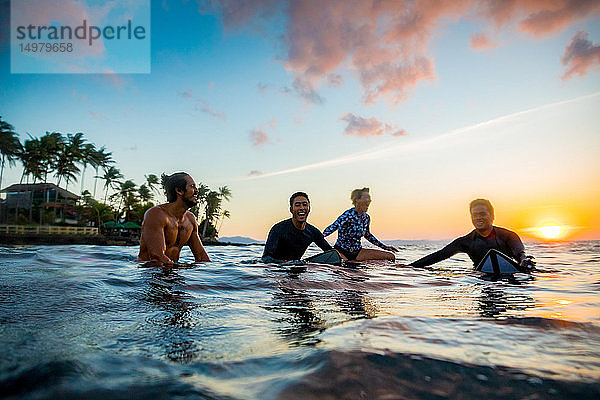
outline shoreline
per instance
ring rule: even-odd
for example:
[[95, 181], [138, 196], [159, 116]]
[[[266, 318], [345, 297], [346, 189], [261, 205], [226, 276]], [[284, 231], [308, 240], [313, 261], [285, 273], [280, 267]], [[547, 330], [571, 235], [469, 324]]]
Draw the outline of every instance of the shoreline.
[[[78, 245], [76, 244], [89, 245], [118, 246], [139, 246], [139, 238], [129, 238], [114, 236], [106, 236], [101, 234], [93, 235], [79, 235], [75, 234], [69, 235], [59, 234], [55, 235], [30, 233], [20, 234], [10, 234], [0, 233], [0, 246], [27, 245]], [[259, 243], [240, 243], [212, 241], [202, 241], [204, 246], [262, 246], [265, 244]]]

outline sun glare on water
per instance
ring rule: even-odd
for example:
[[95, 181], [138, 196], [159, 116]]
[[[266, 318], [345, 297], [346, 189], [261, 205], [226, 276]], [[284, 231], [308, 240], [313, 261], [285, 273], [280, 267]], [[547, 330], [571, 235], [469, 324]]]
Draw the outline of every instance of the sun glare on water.
[[544, 226], [539, 228], [539, 232], [543, 238], [548, 239], [556, 239], [560, 238], [563, 234], [565, 230], [562, 226], [555, 225], [553, 226]]

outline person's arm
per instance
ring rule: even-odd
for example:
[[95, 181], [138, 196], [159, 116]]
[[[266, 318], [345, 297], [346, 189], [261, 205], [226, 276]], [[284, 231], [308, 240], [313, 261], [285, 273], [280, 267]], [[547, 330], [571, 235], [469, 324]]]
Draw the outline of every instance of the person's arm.
[[324, 251], [331, 250], [332, 246], [326, 241], [324, 237], [319, 230], [315, 228], [314, 230], [313, 239], [314, 243]]
[[330, 235], [331, 234], [336, 230], [346, 221], [348, 217], [347, 214], [348, 212], [346, 211], [336, 219], [336, 221], [325, 229], [323, 232], [323, 236], [325, 237]]
[[190, 237], [187, 243], [191, 250], [194, 256], [196, 262], [211, 261], [203, 246], [198, 233], [198, 225], [193, 214], [189, 212], [188, 218], [193, 225], [193, 229]]
[[511, 231], [507, 244], [512, 254], [518, 262], [521, 267], [533, 267], [535, 264], [531, 257], [526, 256], [525, 249], [523, 244], [521, 240], [517, 234]]
[[449, 244], [443, 248], [420, 259], [409, 264], [411, 266], [419, 268], [434, 264], [441, 261], [446, 259], [460, 252], [460, 249], [457, 242], [458, 239]]
[[276, 226], [273, 226], [269, 232], [267, 240], [264, 249], [263, 254], [263, 258], [267, 257], [274, 258], [275, 252], [277, 248], [280, 234], [276, 231]]
[[162, 210], [158, 208], [153, 208], [147, 211], [142, 224], [142, 235], [150, 259], [159, 261], [165, 264], [174, 264], [174, 262], [165, 254], [166, 248], [164, 229], [167, 223], [167, 218]]

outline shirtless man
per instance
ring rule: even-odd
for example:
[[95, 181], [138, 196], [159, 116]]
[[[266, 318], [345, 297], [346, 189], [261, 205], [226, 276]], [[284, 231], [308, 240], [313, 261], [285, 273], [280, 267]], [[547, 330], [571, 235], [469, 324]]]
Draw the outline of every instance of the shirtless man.
[[187, 173], [179, 172], [169, 176], [163, 175], [163, 186], [167, 197], [168, 203], [156, 206], [148, 210], [144, 216], [140, 241], [140, 250], [137, 261], [158, 261], [164, 264], [175, 264], [179, 259], [180, 251], [184, 245], [188, 245], [193, 253], [196, 262], [210, 260], [202, 244], [198, 234], [198, 225], [194, 216], [188, 209], [196, 205], [198, 192], [194, 180]]

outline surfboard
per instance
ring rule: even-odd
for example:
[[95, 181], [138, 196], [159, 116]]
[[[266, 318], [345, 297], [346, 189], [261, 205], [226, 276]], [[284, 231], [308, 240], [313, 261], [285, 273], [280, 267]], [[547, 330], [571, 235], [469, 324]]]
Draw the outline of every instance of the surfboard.
[[339, 266], [341, 265], [341, 258], [338, 252], [332, 249], [316, 255], [309, 257], [305, 259], [306, 262], [322, 264], [327, 264]]
[[487, 273], [499, 275], [502, 274], [511, 274], [524, 271], [522, 269], [516, 261], [495, 249], [490, 249], [475, 268], [475, 270]]

